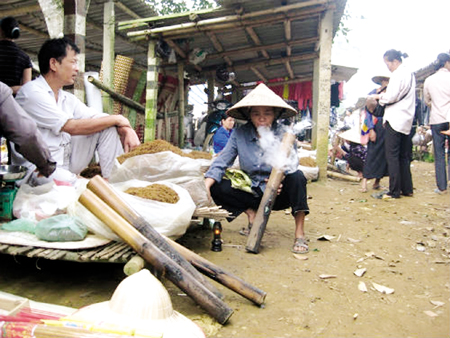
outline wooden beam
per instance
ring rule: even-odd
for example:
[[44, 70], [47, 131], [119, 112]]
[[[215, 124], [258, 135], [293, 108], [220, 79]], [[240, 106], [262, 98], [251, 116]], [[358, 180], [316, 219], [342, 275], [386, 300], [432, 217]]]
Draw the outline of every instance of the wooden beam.
[[[317, 7], [297, 13], [280, 14], [271, 16], [266, 18], [261, 18], [256, 21], [252, 20], [248, 20], [229, 23], [227, 22], [217, 24], [207, 27], [194, 27], [187, 29], [153, 34], [157, 36], [169, 37], [173, 39], [181, 39], [192, 38], [193, 35], [203, 34], [208, 31], [217, 31], [223, 33], [232, 30], [241, 29], [246, 26], [255, 28], [262, 26], [267, 26], [271, 24], [276, 24], [287, 18], [297, 21], [308, 20], [314, 19], [316, 17], [320, 17], [321, 13], [329, 7], [321, 6], [322, 7]], [[141, 35], [141, 38], [144, 39], [145, 35]], [[129, 37], [131, 33], [127, 33]]]
[[[266, 67], [279, 64], [282, 64], [286, 62], [292, 62], [312, 60], [318, 57], [318, 53], [307, 53], [288, 57], [284, 57], [276, 58], [268, 60], [263, 60], [259, 59], [242, 62], [240, 63], [236, 62], [233, 66], [229, 68], [230, 71], [245, 70], [249, 70], [253, 67]], [[204, 71], [215, 71], [216, 66], [212, 66], [210, 67], [203, 67]]]
[[267, 79], [254, 67], [250, 67], [250, 68], [256, 76], [257, 75], [260, 79], [261, 80], [265, 82], [267, 82]]
[[285, 64], [286, 69], [289, 74], [289, 75], [292, 80], [295, 76], [294, 75], [294, 73], [290, 64], [289, 61], [286, 61]]
[[[281, 6], [260, 11], [257, 11], [240, 15], [225, 15], [224, 17], [202, 20], [192, 23], [187, 22], [178, 25], [170, 26], [171, 31], [182, 28], [193, 27], [199, 25], [205, 26], [226, 21], [239, 21], [261, 17], [261, 16], [272, 15], [282, 13], [285, 15], [293, 11], [308, 7], [311, 7], [321, 5], [327, 5], [330, 0], [312, 0], [285, 6]], [[162, 21], [176, 17], [188, 17], [193, 14], [191, 13], [184, 13], [180, 15], [176, 15], [153, 17], [145, 19], [134, 20], [122, 22], [119, 23], [119, 27], [122, 29], [134, 28], [138, 27], [147, 26], [149, 21], [150, 22]], [[137, 35], [146, 35], [150, 34], [151, 29], [149, 30], [139, 31]], [[201, 14], [201, 10], [193, 13]], [[220, 14], [221, 10], [216, 12]], [[207, 13], [213, 12], [212, 10]]]
[[16, 8], [14, 8], [7, 10], [1, 12], [1, 17], [14, 16], [18, 16], [35, 12], [41, 12], [41, 8], [40, 5], [30, 5], [28, 6], [23, 6]]
[[35, 29], [25, 25], [21, 23], [19, 23], [19, 26], [20, 30], [25, 31], [33, 35], [47, 39], [49, 38], [49, 35], [46, 33], [42, 31], [38, 30]]
[[[222, 52], [224, 51], [223, 47], [219, 41], [215, 33], [211, 32], [207, 32], [206, 34], [209, 38], [213, 44], [215, 48], [218, 52]], [[230, 66], [233, 64], [231, 60], [228, 56], [225, 56], [224, 58], [228, 65]]]
[[[292, 38], [291, 31], [291, 20], [285, 20], [284, 23], [285, 33], [285, 37], [286, 41], [290, 42]], [[286, 55], [289, 56], [291, 55], [292, 51], [292, 49], [290, 45], [287, 45], [286, 50]]]
[[174, 49], [176, 53], [182, 57], [183, 59], [187, 59], [187, 56], [185, 52], [171, 39], [165, 39], [165, 40], [170, 47]]
[[[246, 27], [245, 29], [250, 36], [253, 41], [257, 46], [261, 46], [262, 44], [258, 36], [252, 27]], [[262, 49], [260, 50], [262, 54], [266, 59], [270, 59], [270, 57], [265, 49]]]
[[210, 13], [218, 10], [215, 9], [211, 10], [210, 8], [205, 10], [195, 11], [179, 13], [163, 16], [156, 16], [134, 20], [122, 21], [118, 23], [118, 28], [121, 30], [132, 28], [143, 27], [145, 26], [148, 27], [148, 23], [155, 22], [162, 20], [172, 19], [177, 18], [184, 17], [188, 18], [192, 16], [192, 14], [201, 15], [201, 14]]
[[[265, 83], [268, 87], [285, 85], [288, 84], [298, 83], [312, 81], [312, 77], [306, 76], [297, 76], [297, 77], [291, 80], [278, 81], [274, 82], [270, 82], [271, 78], [266, 82]], [[258, 85], [257, 84], [254, 84], [250, 85], [240, 85], [239, 88], [244, 89], [250, 89], [254, 88]]]
[[226, 56], [230, 56], [250, 52], [254, 52], [262, 50], [277, 49], [285, 47], [288, 48], [293, 46], [311, 43], [315, 43], [318, 41], [318, 37], [313, 37], [311, 38], [305, 38], [293, 40], [285, 42], [282, 42], [264, 45], [241, 48], [226, 51], [218, 53], [210, 54], [206, 55], [206, 59], [210, 59], [223, 58]]
[[121, 2], [120, 1], [116, 1], [115, 4], [117, 8], [118, 8], [130, 16], [136, 19], [142, 19], [142, 17], [137, 14], [126, 6]]

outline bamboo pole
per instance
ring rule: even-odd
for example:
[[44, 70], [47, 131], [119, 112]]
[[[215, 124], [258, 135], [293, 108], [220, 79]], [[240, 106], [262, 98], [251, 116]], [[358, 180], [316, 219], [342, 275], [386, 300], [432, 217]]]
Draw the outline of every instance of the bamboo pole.
[[259, 306], [263, 304], [267, 293], [251, 285], [221, 268], [213, 263], [198, 255], [172, 240], [168, 239], [170, 245], [171, 245], [196, 268], [202, 273], [234, 291]]
[[115, 91], [105, 85], [100, 81], [91, 76], [88, 76], [88, 81], [90, 82], [100, 89], [106, 92], [112, 97], [118, 101], [138, 111], [143, 112], [145, 111], [145, 107], [138, 103], [125, 96], [115, 92]]
[[199, 305], [220, 323], [225, 324], [234, 311], [226, 305], [220, 298], [215, 295], [183, 268], [169, 257], [150, 241], [146, 238], [129, 223], [98, 197], [95, 193], [87, 188], [80, 196], [79, 201], [90, 211], [107, 225], [121, 238], [128, 244], [142, 257], [158, 271], [165, 276], [193, 299]]
[[[246, 246], [246, 250], [253, 253], [258, 253], [260, 244], [269, 218], [273, 206], [277, 195], [278, 188], [281, 182], [284, 177], [284, 173], [282, 168], [273, 167], [262, 198], [254, 219], [253, 224], [248, 237]], [[289, 132], [286, 132], [283, 137], [280, 149], [280, 153], [286, 158], [287, 158], [296, 138], [294, 134]]]
[[[246, 282], [221, 269], [203, 258], [166, 237], [164, 237], [169, 245], [174, 248], [187, 260], [191, 263], [202, 273], [226, 286], [232, 290], [240, 294], [244, 297], [259, 305], [263, 303], [266, 293], [252, 286]], [[87, 186], [90, 189], [94, 189], [95, 193], [108, 205], [146, 237], [148, 238], [152, 236], [153, 228], [122, 199], [117, 194], [106, 181], [103, 180], [99, 175], [90, 180]]]
[[202, 27], [206, 27], [220, 23], [238, 22], [242, 22], [243, 20], [257, 18], [268, 15], [275, 15], [281, 13], [286, 13], [303, 8], [325, 4], [329, 1], [327, 0], [312, 0], [294, 4], [277, 7], [264, 10], [247, 13], [240, 15], [230, 15], [203, 20], [195, 22], [191, 22], [183, 23], [166, 27], [161, 27], [152, 29], [148, 29], [141, 31], [137, 31], [128, 33], [128, 36], [150, 35], [173, 31], [182, 31], [190, 28], [194, 28], [198, 29]]
[[144, 236], [154, 244], [158, 248], [199, 281], [207, 288], [218, 297], [223, 297], [223, 295], [187, 261], [175, 250], [167, 242], [145, 219], [131, 208], [127, 204], [112, 188], [101, 176], [97, 175], [88, 182], [87, 187], [90, 191], [94, 192], [101, 200], [109, 206], [142, 234], [145, 228]]
[[351, 175], [347, 175], [331, 171], [328, 170], [327, 172], [327, 176], [332, 178], [336, 178], [354, 182], [360, 182], [362, 178]]

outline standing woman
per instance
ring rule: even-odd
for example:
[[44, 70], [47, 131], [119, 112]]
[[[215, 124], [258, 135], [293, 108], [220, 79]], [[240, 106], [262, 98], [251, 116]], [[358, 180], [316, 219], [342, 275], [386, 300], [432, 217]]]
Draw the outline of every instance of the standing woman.
[[409, 56], [399, 51], [391, 49], [384, 54], [384, 61], [387, 67], [392, 74], [386, 92], [378, 94], [374, 94], [372, 97], [379, 100], [380, 105], [385, 106], [385, 111], [383, 119], [383, 123], [385, 130], [385, 153], [388, 166], [389, 176], [389, 192], [383, 196], [384, 199], [395, 198], [400, 198], [401, 195], [406, 196], [413, 196], [413, 185], [410, 167], [412, 148], [412, 142], [409, 136], [412, 127], [415, 111], [415, 79], [414, 74], [407, 70], [402, 63], [403, 58]]
[[[366, 110], [369, 132], [369, 138], [367, 146], [367, 157], [364, 165], [362, 185], [362, 192], [367, 192], [367, 180], [374, 178], [375, 180], [372, 187], [375, 191], [381, 188], [380, 182], [383, 177], [388, 176], [387, 164], [385, 154], [385, 132], [382, 119], [372, 115], [370, 111], [366, 105]], [[389, 83], [389, 77], [385, 76], [375, 76], [371, 80], [380, 86], [369, 93], [369, 95], [374, 94], [379, 94], [385, 92]]]
[[450, 113], [450, 54], [446, 53], [442, 53], [438, 55], [436, 66], [437, 72], [426, 79], [424, 83], [424, 97], [427, 105], [431, 105], [430, 120], [433, 142], [435, 165], [435, 172], [437, 188], [435, 192], [440, 194], [447, 192], [447, 179], [445, 153], [445, 141], [450, 137], [440, 132], [449, 130], [449, 123], [446, 116]]
[[9, 86], [13, 91], [14, 96], [23, 84], [24, 84], [32, 80], [32, 64], [29, 56], [16, 45], [13, 40], [18, 39], [20, 35], [20, 31], [18, 23], [14, 17], [5, 17], [0, 22], [0, 80]]

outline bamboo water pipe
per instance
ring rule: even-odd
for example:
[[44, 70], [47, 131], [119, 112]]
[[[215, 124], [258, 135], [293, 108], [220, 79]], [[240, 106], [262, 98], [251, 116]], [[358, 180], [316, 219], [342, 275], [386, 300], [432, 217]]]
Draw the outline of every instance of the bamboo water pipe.
[[[258, 253], [260, 245], [268, 220], [277, 195], [278, 188], [284, 177], [283, 168], [273, 167], [262, 198], [255, 216], [252, 227], [249, 234], [246, 246], [246, 250], [253, 253]], [[286, 159], [290, 151], [296, 138], [294, 134], [290, 132], [286, 132], [283, 137], [280, 149], [280, 152]]]

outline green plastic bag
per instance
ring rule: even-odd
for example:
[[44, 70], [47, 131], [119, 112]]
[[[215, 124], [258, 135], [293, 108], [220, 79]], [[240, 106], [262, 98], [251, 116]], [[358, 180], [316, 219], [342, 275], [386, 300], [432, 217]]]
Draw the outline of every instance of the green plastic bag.
[[78, 218], [70, 216], [66, 214], [60, 214], [62, 215], [53, 216], [36, 223], [35, 234], [39, 239], [51, 242], [82, 241], [86, 237], [87, 233], [87, 228]]
[[34, 221], [27, 219], [17, 219], [10, 222], [3, 224], [1, 227], [2, 230], [14, 232], [15, 231], [24, 232], [28, 232], [34, 234], [35, 232], [35, 227], [36, 225]]

